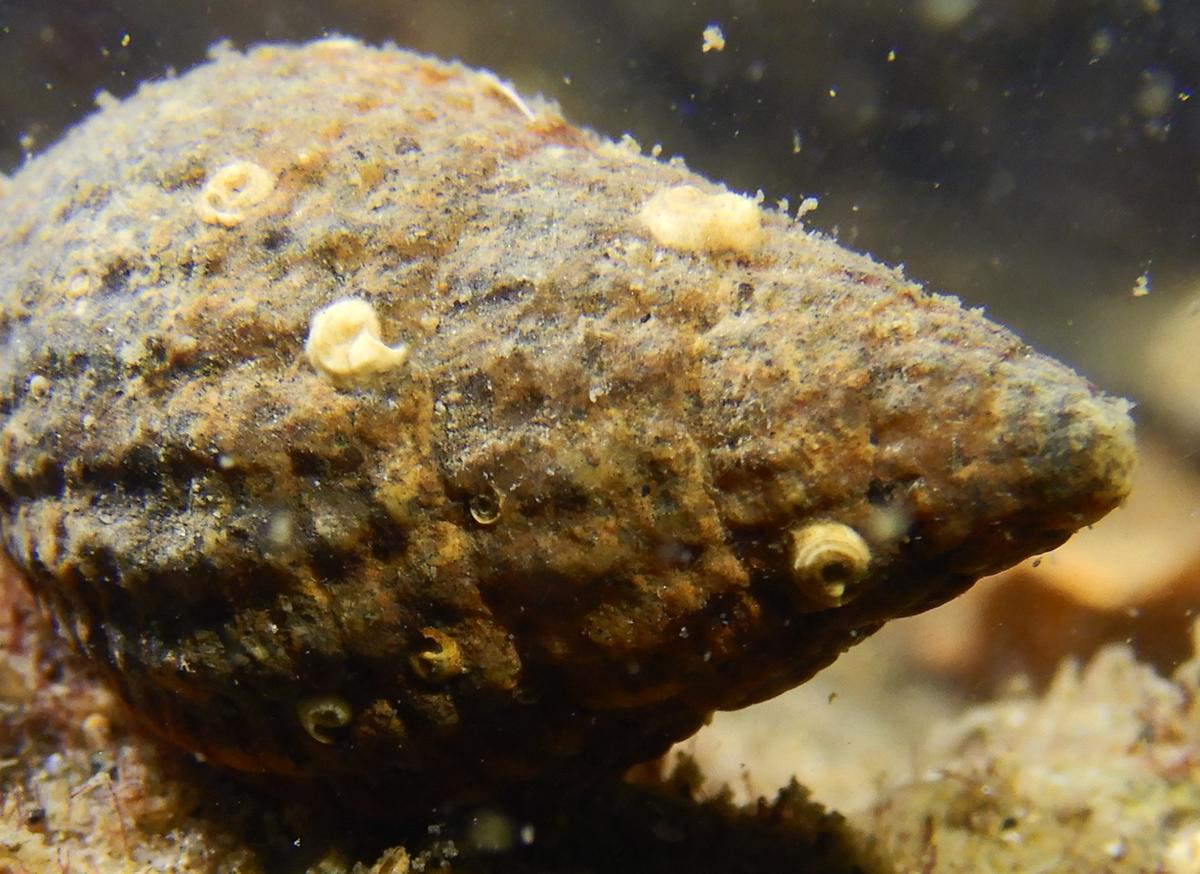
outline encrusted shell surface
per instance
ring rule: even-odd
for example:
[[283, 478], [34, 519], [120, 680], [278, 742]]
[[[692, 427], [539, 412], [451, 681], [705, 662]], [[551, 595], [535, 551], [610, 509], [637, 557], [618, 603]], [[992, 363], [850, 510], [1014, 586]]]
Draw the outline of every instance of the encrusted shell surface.
[[[1134, 448], [1126, 407], [977, 314], [684, 169], [641, 156], [564, 122], [551, 105], [521, 98], [492, 75], [394, 49], [334, 40], [234, 53], [105, 108], [15, 175], [0, 200], [0, 524], [4, 544], [60, 627], [152, 728], [219, 764], [327, 785], [397, 812], [474, 798], [529, 780], [578, 780], [656, 755], [719, 709], [746, 705], [799, 683], [888, 619], [939, 604], [985, 574], [1059, 542], [1118, 503], [1127, 489]], [[871, 553], [848, 598], [797, 604], [796, 532], [818, 522], [856, 533]], [[333, 334], [317, 319], [344, 302]]]

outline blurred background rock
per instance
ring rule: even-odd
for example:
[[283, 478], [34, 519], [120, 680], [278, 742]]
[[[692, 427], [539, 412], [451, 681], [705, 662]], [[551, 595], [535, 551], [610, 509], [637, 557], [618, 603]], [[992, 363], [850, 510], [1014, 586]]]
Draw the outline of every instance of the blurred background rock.
[[[1188, 654], [1187, 629], [1200, 598], [1200, 110], [1200, 3], [1183, 0], [696, 0], [513, 0], [497, 4], [469, 0], [0, 0], [0, 170], [11, 172], [91, 109], [98, 88], [122, 97], [145, 79], [191, 68], [219, 38], [241, 46], [265, 40], [300, 40], [334, 32], [408, 46], [493, 69], [523, 92], [539, 91], [560, 101], [568, 118], [615, 138], [626, 133], [733, 187], [798, 204], [809, 195], [821, 201], [806, 222], [978, 307], [1110, 389], [1134, 398], [1147, 456], [1132, 502], [1060, 555], [983, 583], [968, 597], [880, 637], [767, 717], [722, 717], [728, 735], [700, 737], [699, 750], [723, 748], [728, 767], [716, 772], [731, 780], [759, 755], [757, 793], [796, 770], [824, 798], [866, 797], [870, 785], [846, 786], [844, 760], [893, 756], [897, 745], [958, 699], [931, 703], [930, 676], [976, 698], [986, 698], [1020, 674], [1039, 687], [1065, 656], [1087, 657], [1106, 641], [1127, 640], [1164, 671]], [[754, 736], [786, 722], [793, 730], [772, 771]], [[895, 727], [888, 738], [851, 742], [852, 724]], [[702, 53], [702, 33], [711, 22], [723, 29], [725, 49]], [[825, 724], [815, 716], [816, 702], [843, 696]], [[827, 750], [828, 780], [818, 762], [799, 759], [804, 750]], [[880, 692], [911, 691], [904, 706]]]

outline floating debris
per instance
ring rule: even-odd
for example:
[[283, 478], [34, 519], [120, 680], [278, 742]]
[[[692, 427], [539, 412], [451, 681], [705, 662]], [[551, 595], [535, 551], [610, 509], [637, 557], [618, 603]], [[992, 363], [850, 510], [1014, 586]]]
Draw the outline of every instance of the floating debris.
[[712, 23], [705, 28], [702, 33], [702, 45], [701, 49], [703, 53], [707, 53], [711, 51], [721, 52], [725, 49], [726, 45], [725, 37], [722, 29], [718, 24]]
[[1139, 275], [1136, 279], [1133, 287], [1131, 293], [1133, 297], [1143, 297], [1148, 296], [1151, 292], [1151, 278], [1148, 271]]

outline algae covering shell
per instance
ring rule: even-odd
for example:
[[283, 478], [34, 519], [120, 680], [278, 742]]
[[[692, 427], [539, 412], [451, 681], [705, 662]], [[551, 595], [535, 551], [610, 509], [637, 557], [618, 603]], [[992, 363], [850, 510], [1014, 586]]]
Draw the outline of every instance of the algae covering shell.
[[657, 755], [719, 709], [746, 705], [797, 684], [890, 618], [935, 606], [985, 574], [1059, 542], [1121, 501], [1134, 451], [1127, 408], [977, 314], [694, 174], [570, 126], [545, 102], [524, 100], [490, 73], [342, 39], [217, 54], [211, 63], [104, 107], [0, 188], [0, 524], [6, 549], [58, 625], [152, 729], [216, 762], [404, 812], [485, 797], [515, 783], [578, 781]]

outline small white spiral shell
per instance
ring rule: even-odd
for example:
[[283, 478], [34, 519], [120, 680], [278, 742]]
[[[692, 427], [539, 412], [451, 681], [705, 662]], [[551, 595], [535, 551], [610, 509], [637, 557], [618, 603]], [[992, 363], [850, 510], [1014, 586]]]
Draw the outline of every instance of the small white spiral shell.
[[792, 574], [803, 599], [820, 607], [839, 607], [857, 596], [857, 584], [863, 580], [869, 569], [871, 561], [871, 550], [864, 538], [848, 525], [821, 520], [792, 530]]
[[335, 742], [331, 731], [348, 726], [354, 716], [350, 703], [337, 696], [321, 696], [301, 700], [297, 705], [297, 716], [306, 733], [314, 740], [327, 746]]

